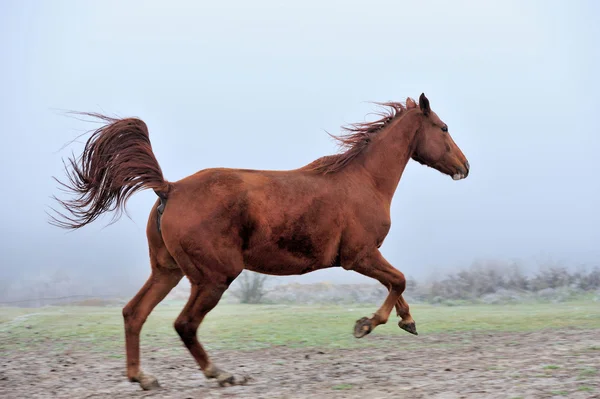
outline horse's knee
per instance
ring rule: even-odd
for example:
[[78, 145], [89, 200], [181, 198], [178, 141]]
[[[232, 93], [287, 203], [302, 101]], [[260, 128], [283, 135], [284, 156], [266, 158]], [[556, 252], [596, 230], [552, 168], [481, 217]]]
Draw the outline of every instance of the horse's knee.
[[390, 281], [392, 289], [400, 293], [403, 293], [406, 287], [406, 279], [403, 273], [399, 271], [391, 282]]
[[189, 321], [185, 319], [177, 319], [174, 323], [174, 327], [180, 337], [184, 343], [184, 344], [188, 345], [192, 343], [196, 335], [197, 328]]

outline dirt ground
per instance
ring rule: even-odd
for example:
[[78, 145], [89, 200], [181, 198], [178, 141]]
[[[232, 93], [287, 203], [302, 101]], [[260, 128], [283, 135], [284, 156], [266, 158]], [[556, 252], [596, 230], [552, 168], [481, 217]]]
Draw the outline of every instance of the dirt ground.
[[90, 354], [84, 349], [73, 348], [52, 352], [38, 350], [3, 353], [0, 362], [0, 398], [294, 398], [543, 398], [558, 397], [581, 398], [600, 398], [600, 330], [548, 330], [544, 331], [494, 334], [477, 332], [420, 336], [418, 347], [407, 348], [401, 336], [392, 338], [371, 336], [365, 339], [386, 341], [385, 349], [371, 347], [362, 349], [341, 350], [295, 349], [282, 347], [250, 351], [210, 351], [215, 363], [230, 372], [250, 377], [249, 383], [243, 386], [221, 387], [213, 380], [205, 380], [188, 353], [165, 348], [143, 348], [143, 369], [158, 378], [162, 388], [155, 391], [142, 391], [137, 384], [128, 382], [124, 377], [124, 359], [117, 354]]

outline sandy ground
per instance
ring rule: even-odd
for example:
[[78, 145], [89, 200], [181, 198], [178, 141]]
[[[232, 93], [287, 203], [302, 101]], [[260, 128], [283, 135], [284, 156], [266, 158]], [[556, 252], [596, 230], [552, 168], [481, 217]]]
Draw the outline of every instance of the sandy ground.
[[142, 391], [137, 384], [128, 382], [124, 377], [124, 358], [114, 358], [120, 355], [96, 353], [92, 356], [84, 349], [73, 348], [52, 352], [37, 350], [3, 353], [0, 359], [0, 398], [7, 398], [244, 398], [547, 398], [554, 397], [585, 398], [600, 398], [600, 330], [547, 330], [527, 333], [487, 333], [477, 332], [420, 336], [418, 346], [409, 349], [401, 337], [387, 338], [371, 336], [364, 339], [385, 340], [385, 349], [370, 348], [346, 350], [293, 349], [282, 347], [251, 351], [210, 351], [215, 363], [228, 371], [251, 377], [246, 386], [221, 387], [213, 380], [206, 380], [198, 370], [187, 352], [163, 348], [143, 348], [143, 364], [145, 371], [159, 378], [161, 389], [154, 391]]

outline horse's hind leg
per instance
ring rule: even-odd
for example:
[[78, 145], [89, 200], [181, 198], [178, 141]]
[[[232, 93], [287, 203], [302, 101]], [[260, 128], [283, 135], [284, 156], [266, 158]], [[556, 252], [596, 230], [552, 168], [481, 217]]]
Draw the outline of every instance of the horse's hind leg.
[[127, 376], [130, 381], [139, 382], [141, 387], [145, 390], [153, 389], [158, 387], [158, 381], [153, 376], [143, 373], [140, 368], [140, 333], [143, 325], [148, 316], [157, 304], [161, 302], [164, 298], [178, 283], [181, 279], [183, 275], [180, 269], [170, 269], [157, 267], [156, 260], [152, 259], [152, 274], [139, 292], [134, 297], [123, 309], [123, 315], [124, 319], [127, 362]]
[[[248, 380], [244, 377], [240, 378], [226, 372], [214, 365], [197, 338], [197, 331], [203, 319], [218, 303], [222, 295], [231, 283], [243, 269], [243, 264], [241, 260], [225, 264], [218, 261], [209, 261], [205, 259], [192, 259], [182, 252], [176, 259], [190, 279], [192, 286], [190, 298], [174, 324], [176, 330], [184, 344], [188, 349], [207, 378], [216, 378], [221, 386], [239, 384], [243, 384]], [[229, 254], [222, 254], [221, 260], [237, 258]], [[206, 267], [209, 263], [213, 267]]]

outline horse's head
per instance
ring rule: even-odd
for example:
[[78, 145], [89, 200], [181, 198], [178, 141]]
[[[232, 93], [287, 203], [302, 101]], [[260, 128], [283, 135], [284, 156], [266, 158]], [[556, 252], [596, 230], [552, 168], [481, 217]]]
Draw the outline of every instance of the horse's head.
[[[448, 127], [430, 108], [429, 100], [421, 93], [418, 105], [423, 116], [422, 124], [415, 137], [414, 148], [412, 158], [418, 162], [433, 168], [441, 172], [450, 176], [455, 180], [465, 179], [468, 175], [470, 166], [465, 156], [449, 134]], [[415, 109], [417, 105], [412, 99], [408, 98], [406, 102], [407, 109]]]

